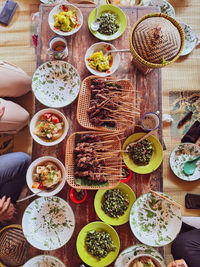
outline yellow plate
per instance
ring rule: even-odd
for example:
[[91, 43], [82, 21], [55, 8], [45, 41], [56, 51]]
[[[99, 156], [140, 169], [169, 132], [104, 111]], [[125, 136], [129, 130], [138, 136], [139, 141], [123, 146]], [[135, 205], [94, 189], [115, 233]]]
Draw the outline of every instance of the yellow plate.
[[128, 185], [121, 183], [119, 185], [112, 189], [119, 189], [127, 196], [129, 200], [129, 204], [128, 208], [123, 215], [118, 218], [113, 218], [106, 214], [104, 212], [101, 207], [103, 199], [103, 197], [107, 190], [98, 190], [95, 196], [94, 203], [94, 205], [96, 213], [101, 220], [111, 225], [120, 225], [124, 224], [129, 221], [129, 216], [130, 210], [132, 206], [136, 199], [135, 194], [131, 188]]
[[[94, 267], [99, 267], [106, 266], [112, 263], [116, 258], [119, 252], [120, 246], [120, 241], [117, 233], [114, 229], [114, 228], [103, 222], [97, 221], [88, 224], [84, 227], [82, 229], [79, 233], [76, 244], [77, 250], [78, 253], [81, 259], [88, 265]], [[107, 256], [106, 257], [99, 260], [94, 256], [87, 251], [85, 244], [85, 239], [87, 235], [87, 233], [92, 230], [100, 231], [104, 231], [108, 233], [109, 233], [112, 239], [115, 246], [116, 246], [116, 250], [114, 251], [109, 252]]]
[[[145, 165], [138, 165], [133, 162], [128, 153], [122, 153], [123, 159], [125, 163], [133, 172], [141, 174], [145, 174], [150, 173], [156, 170], [160, 165], [163, 159], [163, 151], [162, 146], [157, 138], [156, 139], [153, 135], [146, 138], [152, 143], [154, 150], [151, 158], [149, 164]], [[123, 150], [125, 150], [126, 146], [130, 143], [136, 141], [145, 135], [147, 133], [137, 133], [132, 135], [127, 138], [123, 145]]]

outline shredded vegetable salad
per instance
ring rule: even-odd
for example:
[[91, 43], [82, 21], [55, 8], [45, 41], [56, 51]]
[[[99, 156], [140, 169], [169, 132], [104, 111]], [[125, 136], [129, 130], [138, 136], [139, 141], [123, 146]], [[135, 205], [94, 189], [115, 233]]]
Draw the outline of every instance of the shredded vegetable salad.
[[54, 21], [55, 19], [54, 26], [55, 28], [65, 32], [69, 32], [73, 30], [75, 28], [79, 26], [80, 26], [80, 24], [76, 14], [76, 11], [74, 10], [68, 10], [67, 6], [66, 5], [62, 5], [62, 11], [54, 14]]

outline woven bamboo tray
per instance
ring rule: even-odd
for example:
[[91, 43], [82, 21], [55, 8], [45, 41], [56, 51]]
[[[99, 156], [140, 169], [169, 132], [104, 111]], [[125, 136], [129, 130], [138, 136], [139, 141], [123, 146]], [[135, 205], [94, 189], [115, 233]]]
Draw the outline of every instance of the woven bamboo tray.
[[[65, 164], [67, 176], [67, 183], [72, 187], [78, 189], [96, 190], [101, 189], [108, 189], [116, 187], [120, 182], [120, 178], [119, 178], [122, 174], [122, 169], [121, 164], [122, 166], [122, 160], [121, 153], [116, 153], [116, 156], [106, 160], [106, 166], [107, 166], [113, 163], [119, 166], [118, 169], [116, 166], [117, 171], [113, 172], [111, 177], [108, 177], [108, 179], [113, 179], [108, 181], [108, 186], [104, 186], [98, 185], [95, 186], [81, 185], [76, 184], [74, 174], [74, 169], [75, 165], [74, 158], [75, 140], [76, 134], [103, 134], [103, 132], [85, 131], [81, 132], [77, 132], [70, 135], [67, 141], [66, 145]], [[121, 148], [121, 143], [117, 135], [110, 138], [111, 141], [112, 139], [112, 145], [111, 149], [114, 150], [120, 150]], [[109, 170], [105, 170], [107, 171], [105, 172], [109, 174]], [[105, 139], [103, 135], [101, 139]]]
[[[117, 122], [115, 127], [114, 128], [110, 128], [102, 126], [96, 126], [92, 124], [89, 120], [89, 116], [88, 115], [87, 110], [90, 106], [91, 90], [90, 88], [91, 84], [91, 79], [99, 78], [100, 79], [113, 80], [117, 80], [116, 84], [117, 84], [121, 85], [123, 89], [128, 90], [130, 90], [130, 93], [127, 93], [126, 98], [127, 96], [127, 100], [133, 99], [133, 105], [136, 106], [135, 99], [135, 91], [133, 86], [130, 81], [126, 80], [119, 80], [118, 78], [114, 77], [102, 77], [91, 75], [93, 76], [89, 76], [82, 81], [81, 87], [78, 100], [77, 111], [77, 120], [81, 126], [87, 129], [93, 130], [110, 132], [111, 131], [116, 131], [121, 130], [125, 128], [124, 125], [120, 124], [120, 122]], [[134, 119], [133, 117], [133, 122], [132, 126], [134, 126], [135, 117]], [[128, 122], [127, 125], [128, 127]]]

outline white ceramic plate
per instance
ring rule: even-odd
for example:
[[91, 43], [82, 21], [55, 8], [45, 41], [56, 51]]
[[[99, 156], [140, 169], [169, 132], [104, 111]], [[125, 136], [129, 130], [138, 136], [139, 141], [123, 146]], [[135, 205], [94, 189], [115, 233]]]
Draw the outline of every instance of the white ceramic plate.
[[131, 259], [132, 261], [137, 257], [141, 255], [150, 256], [151, 256], [157, 260], [160, 264], [162, 267], [166, 267], [165, 263], [163, 258], [158, 251], [153, 248], [143, 244], [136, 244], [138, 245], [131, 246], [122, 251], [118, 257], [115, 263], [114, 267], [128, 267], [128, 263], [129, 263]]
[[42, 191], [42, 192], [37, 194], [38, 196], [42, 196], [49, 197], [55, 195], [61, 191], [65, 184], [66, 180], [66, 170], [64, 166], [61, 161], [60, 161], [56, 158], [49, 156], [43, 156], [45, 157], [41, 157], [32, 162], [27, 171], [26, 176], [26, 181], [29, 188], [33, 193], [36, 193], [40, 191], [40, 189], [38, 189], [32, 188], [33, 182], [32, 176], [33, 174], [34, 169], [35, 171], [36, 166], [40, 165], [42, 162], [51, 161], [55, 163], [60, 169], [62, 173], [62, 179], [60, 183], [53, 189], [48, 191]]
[[[83, 18], [81, 10], [74, 5], [67, 3], [62, 3], [64, 4], [59, 4], [57, 5], [50, 11], [48, 19], [49, 27], [50, 25], [51, 30], [55, 32], [56, 34], [64, 36], [69, 36], [79, 31], [83, 23]], [[54, 27], [54, 22], [55, 22], [54, 18], [54, 14], [56, 14], [62, 11], [63, 11], [63, 6], [66, 6], [64, 7], [68, 9], [66, 10], [74, 10], [76, 11], [76, 15], [78, 19], [79, 25], [79, 26], [75, 28], [71, 31], [67, 32], [62, 31]]]
[[153, 6], [160, 7], [161, 13], [165, 14], [173, 18], [175, 18], [175, 11], [173, 7], [168, 1], [162, 0], [152, 0], [148, 2], [146, 2], [148, 3], [143, 5]]
[[188, 54], [195, 48], [196, 44], [196, 37], [195, 33], [191, 27], [191, 26], [188, 25], [182, 22], [180, 24], [184, 32], [185, 39], [184, 40], [184, 47], [181, 53], [181, 56], [187, 55]]
[[102, 50], [104, 54], [105, 53], [109, 52], [109, 50], [116, 50], [116, 49], [112, 44], [104, 42], [98, 42], [100, 43], [96, 43], [89, 47], [87, 51], [86, 50], [85, 59], [85, 64], [88, 70], [93, 74], [99, 76], [104, 77], [108, 76], [112, 74], [116, 71], [119, 66], [120, 62], [120, 57], [119, 53], [112, 53], [113, 59], [113, 63], [111, 67], [108, 71], [104, 72], [101, 72], [93, 69], [88, 65], [88, 61], [92, 54], [93, 53]]
[[67, 202], [62, 199], [58, 197], [52, 196], [54, 197], [42, 197], [35, 200], [29, 204], [24, 213], [22, 220], [22, 228], [25, 236], [28, 242], [33, 246], [38, 249], [43, 250], [53, 250], [57, 249], [61, 247], [67, 243], [71, 237], [74, 231], [75, 225], [75, 219], [74, 214], [71, 208]]
[[[130, 214], [129, 221], [131, 229], [136, 238], [146, 245], [157, 247], [163, 246], [171, 242], [175, 239], [181, 228], [182, 223], [181, 218], [181, 210], [177, 207], [151, 193], [146, 193], [139, 197], [134, 203], [131, 209]], [[165, 193], [160, 193], [167, 197], [168, 197]]]
[[[31, 120], [30, 125], [30, 132], [33, 139], [38, 143], [45, 146], [53, 146], [58, 144], [66, 137], [69, 127], [68, 121], [63, 113], [55, 109], [50, 109], [50, 108], [48, 109], [43, 109], [36, 113]], [[38, 120], [41, 116], [45, 114], [46, 113], [51, 113], [59, 116], [62, 120], [64, 124], [64, 129], [62, 135], [57, 139], [51, 142], [50, 141], [48, 142], [45, 141], [39, 137], [34, 133], [35, 131], [36, 125]]]
[[57, 258], [53, 256], [47, 255], [40, 255], [32, 258], [23, 265], [23, 267], [54, 267], [65, 267], [65, 264], [63, 263]]
[[43, 64], [38, 67], [33, 76], [32, 81], [32, 89], [36, 98], [43, 104], [50, 107], [56, 108], [60, 108], [66, 106], [70, 104], [75, 100], [78, 95], [80, 89], [81, 81], [78, 71], [70, 64], [64, 61], [60, 61], [50, 61]]
[[197, 165], [197, 167], [192, 175], [186, 175], [183, 170], [184, 166], [184, 163], [189, 160], [191, 160], [197, 157], [200, 153], [200, 147], [195, 144], [189, 143], [183, 143], [175, 147], [170, 156], [170, 166], [175, 175], [181, 179], [187, 181], [192, 181], [196, 180], [200, 178], [200, 160], [198, 160]]

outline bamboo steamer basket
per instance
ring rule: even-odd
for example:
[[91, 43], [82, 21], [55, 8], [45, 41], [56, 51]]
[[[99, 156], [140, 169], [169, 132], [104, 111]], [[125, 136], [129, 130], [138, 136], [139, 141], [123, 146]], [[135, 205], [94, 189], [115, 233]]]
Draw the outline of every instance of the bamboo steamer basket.
[[145, 74], [149, 73], [151, 70], [164, 67], [176, 61], [179, 57], [183, 49], [184, 45], [184, 33], [181, 27], [177, 21], [165, 14], [159, 13], [161, 14], [149, 14], [143, 17], [136, 22], [132, 28], [129, 39], [130, 49], [133, 56], [133, 62], [139, 70]]

